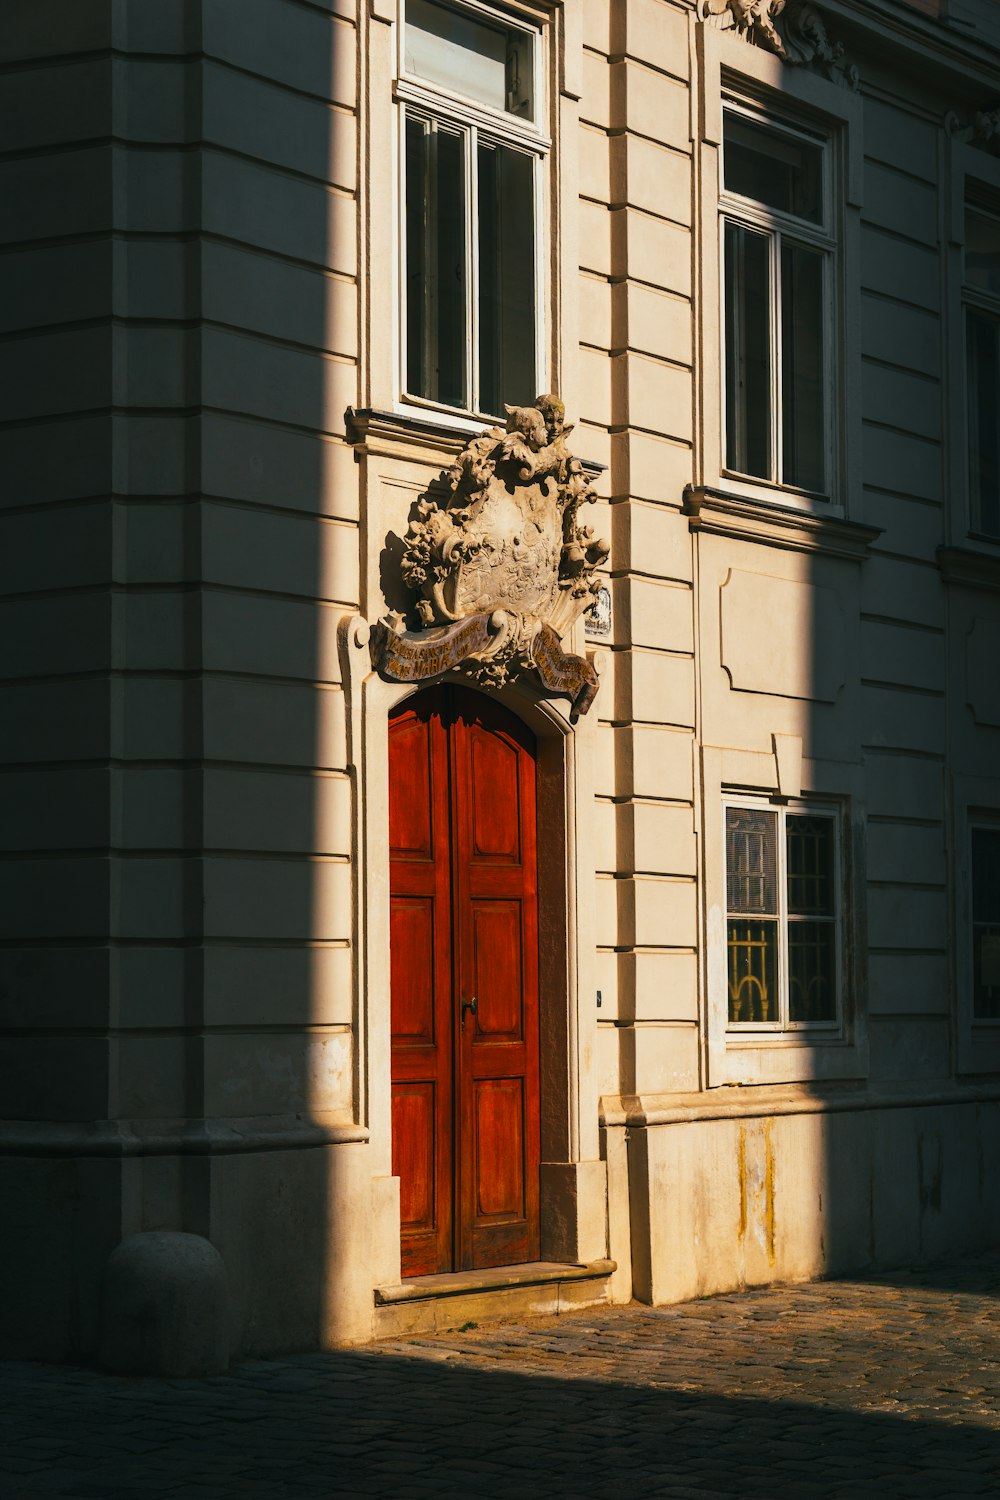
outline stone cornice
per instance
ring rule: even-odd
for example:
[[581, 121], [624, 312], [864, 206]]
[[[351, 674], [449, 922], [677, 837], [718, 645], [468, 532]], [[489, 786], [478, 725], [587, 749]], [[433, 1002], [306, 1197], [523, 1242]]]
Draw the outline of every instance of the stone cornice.
[[642, 1128], [647, 1126], [700, 1123], [728, 1119], [764, 1118], [782, 1115], [820, 1114], [908, 1108], [949, 1107], [1000, 1103], [1000, 1084], [989, 1084], [931, 1088], [922, 1093], [915, 1089], [883, 1090], [861, 1084], [833, 1085], [814, 1081], [800, 1086], [772, 1086], [723, 1085], [696, 1095], [636, 1095], [605, 1096], [601, 1102], [600, 1122], [606, 1127]]
[[949, 585], [970, 587], [993, 592], [1000, 592], [1000, 555], [977, 551], [969, 548], [941, 547], [937, 551], [937, 560], [944, 582]]
[[823, 554], [855, 561], [863, 561], [882, 529], [840, 517], [822, 515], [737, 496], [710, 487], [687, 486], [681, 512], [688, 516], [690, 529], [790, 550]]

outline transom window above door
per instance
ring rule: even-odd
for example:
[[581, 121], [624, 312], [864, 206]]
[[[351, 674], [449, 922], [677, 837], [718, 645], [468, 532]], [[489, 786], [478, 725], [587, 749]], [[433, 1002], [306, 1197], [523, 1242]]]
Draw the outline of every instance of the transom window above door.
[[832, 155], [827, 137], [777, 121], [733, 102], [724, 112], [721, 192], [723, 299], [725, 470], [824, 499], [832, 492], [834, 329], [831, 314], [836, 250], [831, 193]]
[[479, 1], [405, 0], [397, 93], [401, 111], [400, 380], [403, 402], [492, 417], [502, 415], [504, 405], [529, 403], [541, 386], [541, 175], [550, 143], [538, 124], [544, 117], [541, 32]]

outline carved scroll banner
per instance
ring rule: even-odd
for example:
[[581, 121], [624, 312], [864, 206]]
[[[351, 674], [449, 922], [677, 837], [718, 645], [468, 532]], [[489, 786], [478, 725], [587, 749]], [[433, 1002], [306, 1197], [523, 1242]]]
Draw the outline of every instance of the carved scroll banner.
[[458, 667], [467, 657], [487, 649], [491, 641], [490, 614], [480, 612], [449, 627], [428, 631], [395, 633], [384, 621], [374, 627], [372, 639], [373, 660], [377, 670], [392, 680], [402, 682], [418, 681]]
[[[399, 683], [421, 681], [467, 664], [475, 669], [488, 662], [491, 654], [502, 647], [507, 633], [507, 622], [500, 612], [475, 614], [451, 626], [427, 631], [395, 631], [387, 621], [379, 621], [373, 629], [371, 646], [373, 663], [381, 675]], [[555, 630], [544, 624], [537, 627], [530, 642], [522, 650], [548, 692], [571, 700], [573, 719], [587, 713], [598, 691], [599, 679], [594, 665], [586, 658], [564, 651]]]
[[543, 685], [551, 692], [567, 697], [571, 700], [573, 717], [587, 713], [596, 696], [599, 686], [598, 674], [592, 662], [583, 657], [563, 652], [558, 636], [552, 628], [543, 624], [532, 645], [531, 656]]

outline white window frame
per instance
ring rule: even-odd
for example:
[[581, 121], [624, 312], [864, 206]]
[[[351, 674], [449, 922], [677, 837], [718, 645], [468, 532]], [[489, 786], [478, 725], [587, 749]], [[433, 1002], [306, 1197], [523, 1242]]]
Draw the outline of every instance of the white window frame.
[[[838, 246], [834, 208], [834, 184], [839, 178], [836, 144], [828, 131], [811, 131], [772, 109], [756, 109], [745, 97], [729, 93], [723, 98], [723, 132], [719, 177], [719, 256], [722, 303], [720, 307], [722, 450], [723, 475], [741, 483], [761, 484], [802, 500], [828, 502], [837, 492], [837, 446], [834, 440], [837, 424], [837, 375], [835, 298]], [[728, 467], [727, 399], [728, 353], [726, 345], [725, 299], [728, 291], [725, 240], [726, 223], [734, 223], [765, 235], [769, 243], [770, 351], [770, 397], [769, 401], [771, 472], [769, 476], [756, 476]], [[823, 360], [822, 410], [824, 490], [811, 491], [785, 481], [783, 476], [782, 391], [783, 383], [781, 327], [782, 323], [781, 246], [783, 241], [817, 250], [822, 254]], [[822, 219], [815, 224], [725, 189], [725, 117], [734, 115], [765, 126], [780, 135], [820, 149], [822, 162]]]
[[1000, 839], [1000, 820], [980, 812], [973, 812], [968, 819], [966, 834], [966, 856], [968, 861], [969, 885], [968, 935], [970, 942], [969, 962], [970, 986], [970, 1009], [972, 1024], [977, 1028], [987, 1028], [1000, 1038], [1000, 1016], [992, 1017], [978, 1016], [975, 1011], [974, 974], [974, 948], [975, 934], [974, 911], [975, 888], [972, 873], [972, 842], [974, 831], [990, 832]]
[[[546, 389], [546, 246], [549, 240], [547, 217], [547, 163], [552, 147], [551, 135], [543, 128], [550, 112], [546, 84], [546, 28], [498, 5], [488, 5], [479, 0], [440, 0], [450, 9], [475, 15], [532, 36], [534, 121], [530, 123], [405, 72], [406, 40], [405, 0], [400, 0], [394, 100], [397, 111], [396, 150], [396, 322], [395, 327], [396, 411], [409, 416], [433, 416], [443, 424], [464, 428], [500, 417], [501, 413], [483, 411], [479, 402], [478, 335], [479, 310], [477, 235], [478, 212], [476, 159], [479, 139], [521, 151], [534, 159], [535, 392]], [[406, 391], [407, 352], [406, 345], [405, 133], [407, 114], [457, 128], [464, 136], [466, 229], [466, 360], [468, 404], [460, 408]]]
[[[726, 815], [729, 808], [765, 811], [777, 815], [777, 865], [778, 909], [776, 914], [778, 934], [777, 962], [779, 1018], [772, 1022], [733, 1022], [728, 1013], [728, 982], [726, 998], [726, 1032], [744, 1039], [784, 1037], [789, 1035], [839, 1039], [843, 1034], [843, 939], [845, 900], [843, 877], [841, 814], [835, 805], [827, 801], [775, 798], [728, 793], [722, 798], [723, 848], [726, 852]], [[835, 910], [834, 919], [821, 919], [834, 927], [834, 943], [836, 1014], [833, 1020], [822, 1022], [795, 1022], [789, 1016], [788, 930], [790, 922], [813, 919], [791, 915], [788, 910], [787, 889], [787, 847], [786, 824], [788, 815], [824, 817], [833, 825]], [[729, 913], [727, 900], [727, 959]], [[728, 866], [724, 872], [728, 889]], [[754, 916], [748, 915], [745, 920], [755, 920]]]
[[[748, 44], [734, 31], [699, 25], [695, 32], [702, 101], [696, 128], [697, 196], [695, 266], [702, 316], [700, 401], [696, 405], [693, 487], [724, 498], [760, 503], [760, 526], [766, 531], [770, 506], [834, 519], [862, 515], [863, 502], [861, 366], [861, 212], [864, 180], [863, 101], [860, 94], [804, 68], [792, 68], [766, 49]], [[830, 233], [836, 244], [829, 301], [835, 311], [825, 354], [830, 361], [828, 497], [725, 470], [724, 267], [719, 219], [724, 195], [722, 177], [723, 113], [726, 102], [745, 105], [765, 121], [827, 138], [829, 151]], [[718, 334], [711, 323], [714, 315], [720, 320]]]
[[[752, 751], [703, 745], [700, 754], [700, 826], [702, 849], [702, 936], [699, 960], [703, 1046], [703, 1075], [709, 1089], [727, 1085], [789, 1085], [864, 1079], [868, 1076], [869, 1048], [867, 1027], [866, 900], [864, 837], [866, 818], [865, 766], [802, 756], [794, 790], [784, 786], [777, 747], [773, 757]], [[840, 895], [838, 953], [839, 1021], [837, 1028], [801, 1025], [784, 1031], [729, 1024], [728, 940], [725, 805], [814, 810], [835, 815], [838, 825], [838, 888]]]
[[1000, 1073], [1000, 1018], [976, 1017], [974, 1010], [973, 923], [973, 904], [971, 849], [972, 829], [978, 827], [1000, 832], [1000, 786], [995, 778], [955, 775], [953, 779], [954, 857], [953, 886], [955, 909], [955, 940], [952, 957], [957, 1019], [957, 1057], [959, 1073], [969, 1076]]
[[[966, 340], [966, 306], [977, 305], [984, 294], [966, 287], [964, 267], [966, 209], [980, 204], [996, 203], [995, 215], [1000, 219], [1000, 160], [960, 140], [951, 139], [948, 274], [949, 291], [943, 330], [945, 348], [942, 360], [948, 395], [946, 435], [946, 473], [951, 494], [957, 498], [957, 503], [945, 506], [946, 539], [951, 545], [973, 549], [995, 557], [1000, 556], [1000, 538], [975, 530], [972, 506], [968, 436], [968, 405]], [[1000, 298], [991, 308], [1000, 316]]]

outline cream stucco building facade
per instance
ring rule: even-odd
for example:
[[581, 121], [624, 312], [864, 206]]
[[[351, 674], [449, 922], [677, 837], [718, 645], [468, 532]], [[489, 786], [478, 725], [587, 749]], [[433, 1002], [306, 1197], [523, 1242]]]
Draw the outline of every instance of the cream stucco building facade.
[[[1000, 30], [989, 1], [502, 0], [57, 0], [16, 5], [0, 47], [9, 114], [5, 180], [4, 612], [3, 1161], [8, 1350], [53, 1359], [98, 1353], [107, 1260], [131, 1236], [183, 1232], [211, 1242], [225, 1267], [227, 1344], [234, 1355], [349, 1342], [479, 1315], [634, 1297], [654, 1303], [997, 1243], [1000, 1233], [1000, 184]], [[393, 1152], [393, 1007], [406, 958], [391, 922], [390, 739], [421, 683], [393, 680], [372, 661], [373, 627], [395, 612], [417, 631], [400, 559], [418, 504], [490, 419], [558, 391], [596, 501], [580, 518], [610, 543], [597, 607], [566, 631], [565, 651], [591, 659], [601, 687], [584, 715], [527, 670], [498, 687], [450, 670], [422, 684], [459, 683], [521, 723], [537, 777], [537, 981], [531, 991], [537, 1088], [531, 1253], [406, 1271], [407, 1168]]]

